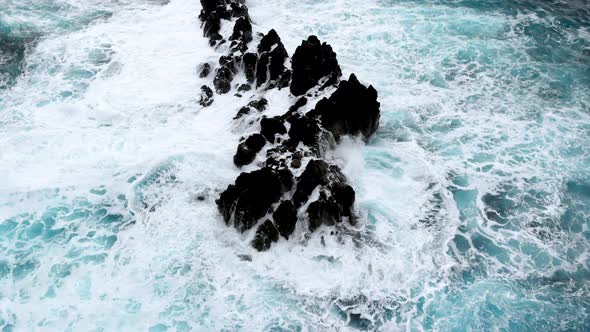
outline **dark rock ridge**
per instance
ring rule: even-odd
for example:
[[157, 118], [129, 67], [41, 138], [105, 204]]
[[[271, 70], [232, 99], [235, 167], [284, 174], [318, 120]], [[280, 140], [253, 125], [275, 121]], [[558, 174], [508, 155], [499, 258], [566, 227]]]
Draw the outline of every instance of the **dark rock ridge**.
[[[232, 89], [231, 85], [238, 68], [242, 63], [242, 58], [245, 52], [248, 48], [248, 43], [252, 41], [252, 27], [247, 7], [245, 5], [243, 0], [201, 0], [202, 9], [199, 16], [202, 23], [203, 31], [205, 37], [209, 38], [209, 45], [217, 47], [227, 42], [220, 33], [222, 20], [229, 22], [232, 19], [236, 19], [234, 25], [232, 34], [228, 39], [231, 41], [229, 53], [219, 58], [219, 67], [215, 69], [213, 84], [215, 92], [219, 94], [226, 94]], [[212, 68], [202, 65], [200, 72], [200, 77], [207, 77]]]
[[202, 9], [198, 18], [203, 22], [202, 28], [203, 27], [204, 36], [209, 38], [211, 47], [217, 45], [223, 41], [223, 38], [220, 33], [221, 24], [221, 20], [228, 20], [232, 18], [246, 18], [249, 22], [249, 17], [247, 8], [244, 3], [244, 1], [236, 0], [201, 0]]
[[[354, 212], [355, 192], [338, 166], [325, 160], [325, 151], [333, 147], [345, 136], [359, 137], [367, 142], [378, 127], [380, 113], [376, 90], [372, 86], [366, 87], [352, 74], [348, 80], [340, 81], [341, 72], [336, 55], [329, 44], [323, 43], [315, 36], [309, 36], [296, 50], [291, 60], [275, 29], [262, 36], [256, 48], [247, 46], [253, 39], [252, 26], [244, 0], [200, 0], [203, 8], [199, 17], [203, 23], [203, 31], [212, 46], [218, 47], [227, 41], [220, 35], [222, 20], [235, 21], [228, 54], [220, 57], [218, 66], [214, 71], [213, 85], [216, 93], [221, 94], [231, 92], [233, 79], [242, 70], [246, 81], [234, 85], [239, 93], [254, 90], [259, 99], [253, 99], [245, 106], [241, 107], [234, 118], [258, 131], [241, 140], [233, 159], [236, 166], [255, 170], [242, 172], [235, 182], [222, 191], [216, 203], [225, 223], [243, 233], [255, 228], [251, 244], [257, 251], [265, 251], [282, 238], [289, 241], [294, 235], [313, 232], [324, 226], [333, 226], [345, 223], [354, 224], [356, 219]], [[268, 117], [261, 114], [270, 106], [268, 100], [262, 97], [266, 90], [288, 88], [292, 96], [301, 96], [283, 115]], [[321, 100], [308, 112], [302, 112], [309, 100], [301, 95], [320, 92], [327, 87], [336, 88], [330, 96]], [[213, 102], [213, 89], [204, 85], [201, 105], [206, 106]], [[205, 67], [200, 68], [201, 77], [207, 77]], [[294, 233], [299, 228], [302, 233]]]
[[[251, 53], [248, 54], [249, 60], [256, 59], [255, 72], [256, 86], [260, 87], [267, 83], [269, 84], [269, 88], [278, 87], [279, 89], [288, 86], [291, 75], [290, 71], [285, 66], [285, 62], [288, 58], [288, 54], [280, 38], [273, 28], [262, 38], [257, 48], [257, 54]], [[246, 72], [248, 79], [251, 79], [252, 73]]]

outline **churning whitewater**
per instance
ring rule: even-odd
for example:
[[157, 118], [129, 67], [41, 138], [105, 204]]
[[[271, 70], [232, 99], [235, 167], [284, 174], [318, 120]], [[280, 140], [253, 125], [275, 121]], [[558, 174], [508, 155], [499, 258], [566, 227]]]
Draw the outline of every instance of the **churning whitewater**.
[[[247, 164], [235, 166], [236, 148], [261, 129], [254, 115], [234, 119], [245, 105], [264, 97], [268, 104], [261, 116], [280, 119], [298, 100], [291, 89], [252, 85], [251, 91], [238, 90], [249, 78], [241, 64], [226, 93], [213, 92], [220, 59], [231, 46], [204, 34], [200, 0], [8, 0], [0, 3], [0, 173], [5, 175], [0, 183], [0, 331], [8, 331], [462, 331], [588, 331], [590, 327], [590, 6], [587, 1], [365, 0], [245, 0], [253, 32], [247, 51], [256, 53], [262, 37], [274, 29], [284, 47], [286, 71], [292, 66], [297, 48], [312, 35], [331, 46], [342, 74], [340, 84], [354, 73], [362, 86], [375, 88], [380, 106], [379, 128], [367, 140], [344, 134], [317, 158], [338, 167], [347, 186], [354, 188], [353, 223], [346, 221], [309, 231], [304, 202], [289, 240], [280, 235], [262, 252], [252, 246], [261, 221], [243, 232], [226, 221], [218, 203], [221, 194], [245, 172], [255, 172], [266, 162], [267, 150], [246, 156]], [[298, 112], [318, 114], [315, 103], [336, 93], [338, 84], [314, 91]], [[238, 19], [220, 20], [219, 34], [228, 39]], [[286, 136], [280, 134], [267, 139], [266, 147]], [[211, 64], [211, 74], [202, 75], [204, 63]], [[201, 89], [210, 86], [212, 101]], [[323, 199], [317, 189], [309, 199]], [[321, 118], [323, 129], [333, 128]]]

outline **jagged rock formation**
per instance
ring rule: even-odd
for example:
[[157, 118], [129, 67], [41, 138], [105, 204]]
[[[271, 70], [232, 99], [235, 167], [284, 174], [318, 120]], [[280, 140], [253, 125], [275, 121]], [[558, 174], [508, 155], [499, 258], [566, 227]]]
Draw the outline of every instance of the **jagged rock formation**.
[[[348, 80], [340, 81], [341, 71], [336, 55], [330, 45], [320, 42], [316, 36], [310, 36], [295, 50], [289, 70], [289, 55], [275, 30], [270, 30], [253, 49], [248, 44], [253, 40], [252, 27], [244, 0], [200, 0], [203, 8], [199, 17], [203, 23], [203, 30], [211, 45], [216, 47], [227, 42], [220, 33], [222, 21], [235, 19], [229, 53], [221, 57], [213, 79], [215, 93], [226, 94], [232, 89], [232, 81], [239, 70], [243, 70], [247, 84], [236, 85], [238, 93], [255, 89], [261, 93], [270, 89], [288, 88], [293, 97], [319, 92], [329, 87], [336, 88], [330, 96], [319, 101], [311, 111], [304, 113], [300, 109], [308, 104], [307, 97], [300, 97], [282, 116], [262, 117], [249, 123], [260, 131], [241, 139], [234, 157], [234, 164], [239, 168], [256, 162], [257, 170], [243, 173], [221, 193], [216, 202], [226, 224], [242, 232], [257, 228], [251, 245], [259, 251], [267, 250], [282, 237], [288, 241], [298, 227], [312, 232], [323, 226], [332, 226], [345, 222], [353, 224], [355, 220], [354, 210], [355, 192], [338, 166], [329, 163], [325, 158], [325, 152], [347, 135], [356, 136], [368, 141], [377, 129], [380, 113], [376, 90], [371, 86], [367, 87], [360, 83], [353, 73]], [[269, 105], [265, 98], [259, 98], [240, 108], [234, 119], [264, 112]], [[207, 106], [213, 102], [213, 90], [204, 85], [200, 104]], [[203, 65], [199, 71], [201, 77], [207, 77], [211, 69]]]
[[328, 98], [324, 98], [318, 102], [314, 110], [307, 114], [311, 116], [317, 116], [320, 120], [322, 126], [331, 132], [334, 137], [338, 140], [344, 135], [361, 135], [366, 142], [377, 129], [380, 117], [379, 102], [377, 102], [377, 92], [372, 86], [366, 87], [360, 83], [354, 74], [351, 74], [348, 81], [342, 81], [336, 91]]
[[310, 89], [319, 84], [321, 79], [326, 78], [326, 82], [324, 82], [320, 88], [322, 89], [330, 85], [336, 84], [341, 74], [341, 70], [338, 64], [337, 58], [330, 45], [324, 43], [322, 44], [316, 36], [311, 36], [299, 46], [293, 56], [292, 62], [293, 74], [290, 90], [293, 95], [298, 96], [304, 94]]

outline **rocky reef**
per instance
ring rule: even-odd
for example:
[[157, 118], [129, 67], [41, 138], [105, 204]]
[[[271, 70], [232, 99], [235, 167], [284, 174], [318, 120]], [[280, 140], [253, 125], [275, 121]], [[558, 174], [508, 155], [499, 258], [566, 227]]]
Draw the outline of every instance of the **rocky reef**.
[[[254, 99], [237, 111], [234, 121], [256, 114], [249, 124], [257, 132], [241, 139], [233, 159], [235, 166], [240, 168], [256, 162], [256, 170], [242, 173], [219, 196], [216, 202], [225, 223], [240, 232], [256, 229], [251, 245], [259, 251], [267, 250], [282, 237], [288, 241], [298, 227], [311, 233], [323, 226], [329, 227], [344, 223], [354, 224], [356, 219], [354, 210], [355, 192], [338, 166], [326, 159], [326, 151], [336, 146], [344, 136], [358, 137], [367, 142], [378, 128], [380, 113], [377, 91], [371, 86], [364, 86], [353, 73], [347, 80], [341, 80], [342, 72], [335, 53], [330, 45], [311, 35], [303, 41], [290, 58], [275, 29], [259, 37], [257, 46], [250, 45], [255, 38], [247, 8], [243, 0], [201, 0], [202, 8], [199, 18], [202, 22], [203, 32], [212, 48], [229, 43], [228, 54], [221, 56], [215, 68], [208, 64], [200, 65], [199, 76], [205, 77], [214, 72], [213, 88], [202, 86], [200, 103], [204, 108], [214, 103], [214, 93], [225, 94], [232, 90], [232, 82], [237, 75], [243, 73], [247, 83], [234, 87], [237, 94], [255, 89], [260, 96], [272, 89], [289, 88], [290, 94], [295, 101], [282, 115], [270, 117], [261, 115], [269, 106], [266, 98]], [[330, 95], [318, 101], [311, 111], [304, 113], [300, 109], [307, 105], [309, 98], [328, 92], [333, 91]], [[233, 31], [227, 40], [221, 33], [222, 24], [233, 24]]]

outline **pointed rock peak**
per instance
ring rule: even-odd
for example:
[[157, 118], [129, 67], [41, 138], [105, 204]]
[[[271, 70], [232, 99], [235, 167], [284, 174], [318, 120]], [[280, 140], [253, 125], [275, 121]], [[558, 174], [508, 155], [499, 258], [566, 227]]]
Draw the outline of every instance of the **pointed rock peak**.
[[361, 83], [358, 80], [358, 79], [354, 73], [352, 73], [349, 78], [348, 80], [350, 83], [359, 84]]
[[259, 53], [266, 52], [270, 51], [273, 45], [280, 43], [281, 43], [281, 40], [277, 33], [274, 29], [271, 29], [261, 40], [259, 45], [258, 46], [258, 51]]
[[298, 96], [305, 94], [310, 89], [318, 85], [323, 78], [327, 77], [329, 79], [322, 83], [321, 89], [337, 83], [341, 75], [341, 71], [337, 59], [336, 54], [328, 43], [321, 44], [318, 38], [312, 35], [299, 46], [294, 53], [292, 60], [292, 79], [290, 91], [293, 95]]
[[321, 44], [320, 41], [317, 36], [313, 35], [310, 35], [307, 40], [302, 43], [309, 43], [320, 46], [319, 45]]

